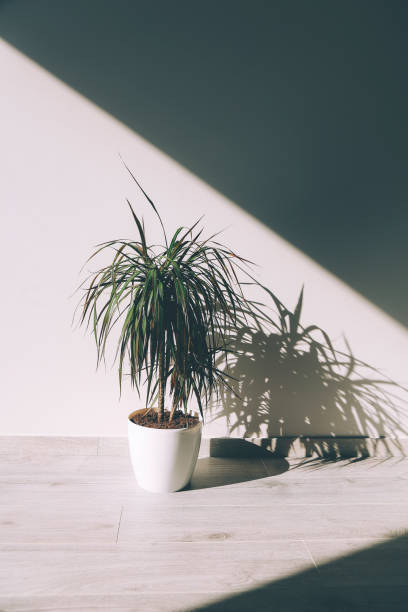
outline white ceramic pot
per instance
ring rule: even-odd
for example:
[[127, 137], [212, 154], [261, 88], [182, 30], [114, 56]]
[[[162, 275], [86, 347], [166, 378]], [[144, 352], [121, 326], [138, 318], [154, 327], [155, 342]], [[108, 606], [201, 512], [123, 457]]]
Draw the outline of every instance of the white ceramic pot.
[[145, 427], [136, 424], [130, 419], [136, 414], [146, 409], [133, 412], [129, 415], [128, 428], [128, 434], [130, 454], [132, 465], [137, 482], [144, 489], [154, 492], [171, 492], [181, 490], [189, 483], [195, 467], [199, 451], [201, 441], [202, 425], [201, 421], [193, 427], [182, 429], [160, 429]]

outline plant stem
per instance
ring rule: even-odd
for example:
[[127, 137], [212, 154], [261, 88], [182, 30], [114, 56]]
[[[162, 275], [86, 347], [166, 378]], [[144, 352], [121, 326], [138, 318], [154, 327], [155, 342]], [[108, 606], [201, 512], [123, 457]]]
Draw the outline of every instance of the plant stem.
[[164, 352], [161, 348], [159, 355], [159, 364], [158, 362], [159, 370], [159, 382], [158, 405], [158, 421], [160, 424], [164, 419], [164, 407], [165, 393], [165, 389], [166, 383], [165, 385], [164, 370]]
[[172, 407], [169, 418], [169, 422], [171, 422], [173, 418], [175, 412], [177, 408], [177, 404], [176, 393], [174, 392], [173, 398], [173, 402]]

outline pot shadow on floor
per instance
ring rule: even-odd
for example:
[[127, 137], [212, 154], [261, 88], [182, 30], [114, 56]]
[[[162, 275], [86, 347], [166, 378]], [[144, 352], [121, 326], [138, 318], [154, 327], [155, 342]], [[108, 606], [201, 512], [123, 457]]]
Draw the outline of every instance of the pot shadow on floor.
[[[217, 402], [213, 403], [211, 411], [212, 421], [226, 419], [230, 436], [248, 439], [257, 439], [258, 444], [273, 457], [301, 456], [333, 461], [346, 458], [363, 459], [381, 450], [381, 455], [406, 454], [402, 444], [398, 439], [408, 435], [402, 424], [407, 413], [408, 399], [407, 389], [382, 374], [375, 368], [355, 357], [345, 339], [344, 350], [335, 349], [328, 335], [318, 325], [302, 326], [301, 321], [303, 290], [293, 311], [289, 310], [265, 287], [277, 310], [277, 316], [251, 320], [236, 333], [229, 333], [229, 343], [234, 355], [224, 369], [231, 377], [230, 388], [224, 388]], [[212, 456], [229, 456], [234, 449], [240, 451], [237, 442], [230, 438], [211, 441]]]
[[235, 439], [214, 439], [210, 440], [209, 456], [198, 459], [194, 473], [188, 489], [202, 489], [235, 484], [247, 482], [281, 474], [289, 470], [289, 463], [284, 457], [278, 457], [273, 453], [245, 440]]

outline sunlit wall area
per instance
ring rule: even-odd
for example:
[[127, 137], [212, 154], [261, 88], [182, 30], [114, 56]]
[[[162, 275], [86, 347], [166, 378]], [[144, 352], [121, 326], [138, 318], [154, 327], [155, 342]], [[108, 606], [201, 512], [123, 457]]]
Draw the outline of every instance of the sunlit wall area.
[[[145, 218], [148, 231], [158, 238], [158, 225], [119, 160], [119, 152], [158, 205], [165, 223], [171, 228], [190, 224], [203, 214], [208, 233], [225, 228], [224, 240], [244, 256], [259, 264], [255, 274], [289, 307], [294, 309], [301, 287], [305, 285], [303, 325], [316, 324], [324, 328], [343, 350], [345, 335], [355, 355], [402, 385], [407, 382], [408, 331], [403, 326], [227, 198], [136, 133], [3, 41], [0, 45], [0, 81], [4, 84], [0, 103], [1, 140], [0, 155], [0, 194], [2, 205], [2, 318], [3, 324], [1, 365], [2, 379], [1, 434], [125, 435], [127, 413], [144, 402], [126, 389], [120, 402], [118, 384], [110, 364], [95, 373], [95, 353], [91, 338], [72, 328], [71, 321], [77, 298], [71, 296], [80, 280], [78, 272], [95, 244], [107, 239], [130, 235], [134, 230], [123, 198], [128, 197]], [[404, 435], [408, 428], [404, 401], [393, 402], [390, 396], [372, 400], [367, 412], [363, 409], [364, 399], [352, 407], [346, 405], [341, 388], [337, 398], [315, 402], [313, 392], [289, 401], [288, 395], [271, 397], [270, 383], [280, 373], [272, 363], [250, 364], [253, 380], [241, 406], [234, 398], [233, 405], [216, 408], [208, 420], [206, 435], [216, 435], [295, 434], [342, 435], [371, 434]], [[265, 411], [251, 427], [250, 410], [261, 404]], [[401, 397], [404, 391], [392, 388], [392, 392]]]

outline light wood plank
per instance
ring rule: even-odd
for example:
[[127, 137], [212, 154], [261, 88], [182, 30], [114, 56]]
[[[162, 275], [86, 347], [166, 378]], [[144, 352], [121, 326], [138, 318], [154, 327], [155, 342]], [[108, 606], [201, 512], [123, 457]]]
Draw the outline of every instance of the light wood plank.
[[[108, 500], [114, 500], [121, 505], [140, 503], [145, 505], [188, 506], [200, 505], [275, 506], [277, 498], [280, 504], [355, 504], [408, 504], [408, 481], [403, 472], [408, 469], [407, 463], [394, 465], [388, 461], [365, 467], [365, 463], [352, 464], [346, 477], [340, 477], [347, 466], [336, 464], [332, 468], [326, 464], [296, 469], [296, 464], [291, 472], [282, 472], [281, 460], [275, 461], [275, 477], [265, 477], [264, 461], [205, 458], [199, 460], [192, 484], [193, 488], [164, 496], [145, 492], [137, 486], [129, 461], [126, 457], [56, 457], [52, 459], [36, 457], [27, 464], [19, 458], [0, 465], [0, 489], [5, 491], [0, 497], [0, 504], [23, 503], [34, 505], [48, 499], [70, 501], [75, 505], [86, 499], [103, 505]], [[394, 476], [396, 468], [398, 476]], [[266, 466], [271, 469], [270, 463]]]
[[0, 462], [0, 491], [10, 485], [14, 485], [18, 484], [23, 485], [47, 483], [66, 481], [75, 482], [85, 457], [81, 456], [51, 456], [29, 455], [16, 456], [2, 455]]
[[167, 507], [190, 506], [261, 506], [273, 508], [278, 503], [282, 505], [298, 505], [300, 500], [303, 505], [351, 505], [356, 504], [370, 506], [400, 504], [402, 509], [408, 506], [408, 479], [394, 480], [390, 479], [380, 484], [378, 479], [347, 479], [343, 481], [333, 481], [329, 479], [305, 481], [298, 480], [290, 482], [268, 478], [212, 488], [187, 490], [167, 495], [160, 495], [147, 493], [138, 487], [132, 475], [126, 480], [96, 482], [91, 479], [79, 482], [61, 477], [39, 482], [19, 483], [9, 483], [0, 498], [0, 506], [26, 503], [27, 505], [34, 504], [33, 500], [41, 496], [44, 501], [51, 496], [53, 500], [69, 500], [73, 504], [81, 503], [85, 498], [95, 504], [104, 504], [109, 500], [114, 500], [121, 505], [143, 504], [146, 510], [151, 506], [163, 505]]
[[5, 597], [0, 596], [0, 612], [116, 612], [190, 612], [216, 601], [221, 597], [207, 593], [162, 593], [105, 594], [79, 595], [74, 594], [58, 595], [37, 595]]
[[[264, 464], [260, 459], [251, 460], [245, 459], [224, 459], [202, 458], [198, 460], [192, 483], [193, 488], [201, 489], [220, 486], [233, 483], [238, 484], [261, 478], [265, 478], [268, 474]], [[63, 482], [87, 483], [116, 485], [132, 488], [136, 488], [132, 467], [128, 457], [103, 455], [92, 457], [83, 457], [81, 463], [73, 463], [73, 469], [69, 468], [70, 464], [67, 460], [67, 472]], [[23, 462], [16, 463], [12, 461], [0, 468], [0, 481], [7, 482], [42, 482], [47, 476], [52, 477], [54, 470], [53, 464], [44, 459], [40, 462], [36, 461], [32, 466]], [[285, 460], [278, 460], [279, 466], [283, 463], [283, 467], [279, 467], [276, 471], [281, 471], [287, 467]], [[59, 476], [63, 476], [63, 467], [57, 471]]]
[[119, 456], [129, 457], [128, 437], [99, 437], [98, 440], [98, 455]]
[[64, 499], [55, 500], [50, 496], [43, 498], [39, 496], [32, 496], [27, 504], [27, 498], [21, 498], [19, 503], [14, 499], [12, 504], [7, 499], [0, 507], [0, 549], [4, 546], [20, 543], [26, 546], [44, 542], [64, 544], [74, 539], [88, 545], [97, 543], [110, 544], [116, 541], [121, 513], [121, 506], [115, 501], [108, 500], [105, 504], [93, 503], [86, 495], [80, 500], [71, 500], [69, 496]]
[[366, 504], [326, 506], [308, 505], [281, 505], [278, 500], [272, 511], [270, 507], [202, 506], [168, 508], [156, 507], [147, 513], [139, 506], [124, 507], [119, 535], [119, 542], [135, 542], [140, 540], [173, 542], [216, 541], [224, 540], [239, 541], [243, 540], [256, 542], [270, 540], [302, 539], [306, 536], [310, 539], [318, 539], [356, 537], [387, 537], [408, 529], [408, 511], [402, 512], [400, 505], [375, 505], [375, 512], [369, 511]]
[[33, 436], [0, 436], [0, 455], [4, 454], [13, 455], [17, 454], [28, 455], [32, 454], [41, 455], [96, 455], [98, 446], [98, 437], [92, 437]]
[[190, 544], [176, 544], [134, 543], [132, 549], [119, 547], [95, 551], [91, 549], [78, 551], [0, 551], [0, 593], [5, 596], [19, 595], [22, 590], [35, 596], [47, 592], [61, 595], [74, 593], [83, 595], [123, 593], [176, 592], [228, 593], [255, 587], [261, 582], [280, 579], [296, 572], [315, 568], [310, 556], [301, 542], [285, 541], [272, 546], [265, 542], [255, 546], [246, 543]]

